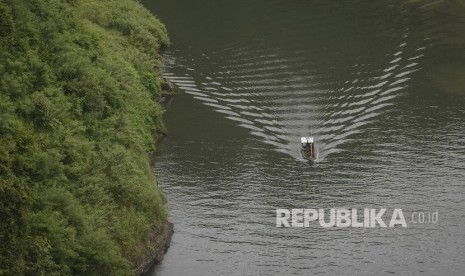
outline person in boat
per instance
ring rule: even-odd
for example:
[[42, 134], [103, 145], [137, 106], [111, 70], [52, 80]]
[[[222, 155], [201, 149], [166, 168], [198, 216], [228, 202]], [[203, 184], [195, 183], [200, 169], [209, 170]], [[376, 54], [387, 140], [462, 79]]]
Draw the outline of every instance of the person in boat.
[[313, 154], [313, 143], [307, 143], [304, 148], [304, 151], [307, 156], [312, 156]]

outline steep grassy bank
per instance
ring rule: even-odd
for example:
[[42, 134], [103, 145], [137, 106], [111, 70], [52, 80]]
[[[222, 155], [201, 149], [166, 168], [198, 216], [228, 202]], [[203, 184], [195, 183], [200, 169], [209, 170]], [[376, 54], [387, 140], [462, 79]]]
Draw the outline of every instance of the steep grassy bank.
[[163, 128], [161, 118], [163, 111], [156, 100], [160, 91], [159, 60], [158, 51], [169, 43], [164, 26], [136, 1], [128, 0], [0, 0], [0, 235], [0, 274], [13, 275], [124, 275], [133, 273], [134, 265], [129, 260], [136, 259], [147, 248], [149, 233], [166, 222], [166, 216], [160, 191], [155, 187], [148, 156], [154, 149], [154, 138], [158, 130]]

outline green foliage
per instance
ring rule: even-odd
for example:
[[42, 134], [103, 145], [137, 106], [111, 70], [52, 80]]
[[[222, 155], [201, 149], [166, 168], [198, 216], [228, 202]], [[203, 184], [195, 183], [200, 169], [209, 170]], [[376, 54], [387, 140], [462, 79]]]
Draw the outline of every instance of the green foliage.
[[135, 0], [0, 0], [0, 244], [0, 275], [132, 275], [132, 265], [126, 257], [138, 251], [150, 229], [159, 225], [167, 219], [162, 197], [154, 181], [149, 161], [149, 153], [154, 150], [154, 135], [163, 125], [161, 119], [163, 110], [156, 101], [160, 91], [159, 50], [169, 44], [165, 27]]

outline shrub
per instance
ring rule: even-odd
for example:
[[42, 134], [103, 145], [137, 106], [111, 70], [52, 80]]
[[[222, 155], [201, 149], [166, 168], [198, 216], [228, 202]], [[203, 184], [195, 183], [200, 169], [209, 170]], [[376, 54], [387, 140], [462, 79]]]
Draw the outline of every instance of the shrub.
[[154, 133], [163, 126], [161, 119], [163, 110], [156, 101], [160, 90], [159, 50], [169, 44], [165, 27], [135, 0], [0, 0], [0, 134], [0, 248], [0, 274], [17, 275], [123, 275], [132, 274], [132, 264], [124, 257], [139, 251], [148, 230], [166, 221], [166, 215], [160, 190], [156, 187], [149, 162], [149, 153], [154, 150]]

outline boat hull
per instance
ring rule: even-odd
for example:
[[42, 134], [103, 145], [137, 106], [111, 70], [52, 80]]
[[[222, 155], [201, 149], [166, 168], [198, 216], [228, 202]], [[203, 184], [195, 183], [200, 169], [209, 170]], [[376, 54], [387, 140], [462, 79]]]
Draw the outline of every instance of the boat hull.
[[313, 144], [311, 151], [307, 150], [306, 150], [303, 148], [301, 148], [300, 152], [303, 159], [307, 160], [311, 162], [315, 162], [318, 158], [318, 151], [314, 145]]

